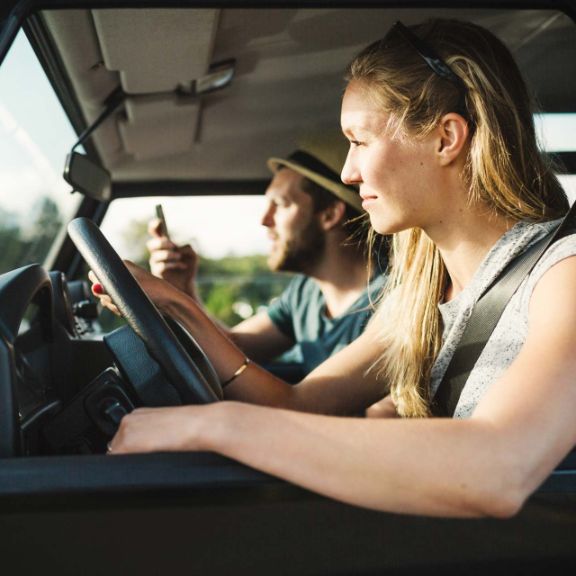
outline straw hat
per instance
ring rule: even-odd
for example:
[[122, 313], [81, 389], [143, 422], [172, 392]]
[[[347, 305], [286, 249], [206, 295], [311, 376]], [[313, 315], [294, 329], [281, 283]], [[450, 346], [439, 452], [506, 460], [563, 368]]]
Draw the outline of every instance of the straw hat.
[[288, 167], [331, 192], [341, 200], [348, 204], [358, 211], [362, 212], [361, 202], [358, 192], [354, 187], [345, 185], [339, 177], [347, 155], [348, 145], [344, 137], [338, 133], [324, 133], [314, 136], [310, 136], [300, 144], [299, 148], [286, 158], [271, 157], [267, 163], [269, 168], [275, 174], [281, 166]]

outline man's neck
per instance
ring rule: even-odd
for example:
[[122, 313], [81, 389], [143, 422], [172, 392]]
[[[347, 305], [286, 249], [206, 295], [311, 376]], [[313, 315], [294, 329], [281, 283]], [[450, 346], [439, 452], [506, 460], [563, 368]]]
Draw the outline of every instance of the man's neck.
[[351, 247], [344, 247], [340, 246], [334, 247], [327, 245], [323, 258], [308, 275], [312, 277], [317, 283], [324, 296], [326, 304], [326, 314], [332, 318], [337, 317], [346, 312], [360, 296], [367, 287], [367, 265], [364, 259], [360, 256], [359, 252]]

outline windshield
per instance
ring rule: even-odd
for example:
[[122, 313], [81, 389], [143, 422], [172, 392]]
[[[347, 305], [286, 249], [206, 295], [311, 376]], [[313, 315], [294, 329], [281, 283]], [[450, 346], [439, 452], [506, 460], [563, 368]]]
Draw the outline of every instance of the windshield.
[[20, 32], [0, 69], [0, 247], [0, 273], [31, 263], [43, 263], [64, 224], [75, 211], [81, 198], [79, 194], [70, 194], [70, 186], [61, 178], [65, 157], [77, 138], [24, 33]]

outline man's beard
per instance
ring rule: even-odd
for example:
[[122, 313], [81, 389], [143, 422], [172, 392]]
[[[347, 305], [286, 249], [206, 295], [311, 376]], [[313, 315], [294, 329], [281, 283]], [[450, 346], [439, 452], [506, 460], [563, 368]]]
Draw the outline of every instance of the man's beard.
[[323, 232], [319, 226], [316, 219], [312, 217], [306, 227], [302, 230], [297, 238], [291, 238], [287, 240], [280, 240], [281, 244], [277, 245], [268, 258], [268, 264], [271, 270], [276, 271], [280, 271], [310, 274], [323, 255], [325, 244], [325, 237]]

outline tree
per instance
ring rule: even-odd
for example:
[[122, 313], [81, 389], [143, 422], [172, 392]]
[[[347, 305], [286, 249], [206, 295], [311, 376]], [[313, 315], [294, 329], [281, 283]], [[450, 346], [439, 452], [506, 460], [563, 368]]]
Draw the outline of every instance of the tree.
[[0, 209], [0, 244], [2, 248], [0, 255], [0, 272], [4, 272], [23, 265], [43, 262], [57, 235], [63, 224], [60, 212], [57, 205], [51, 198], [44, 196], [32, 207], [30, 214], [31, 222], [26, 224], [20, 221], [18, 215]]

